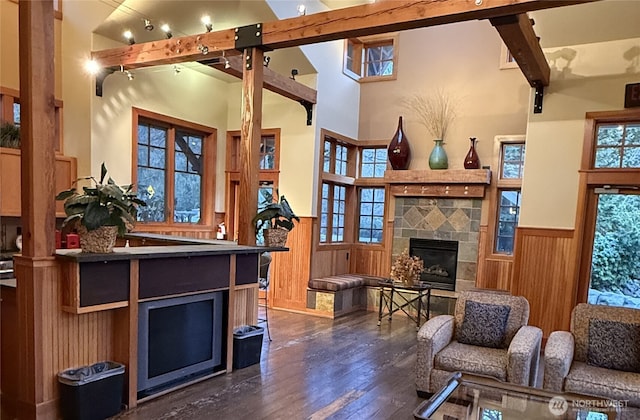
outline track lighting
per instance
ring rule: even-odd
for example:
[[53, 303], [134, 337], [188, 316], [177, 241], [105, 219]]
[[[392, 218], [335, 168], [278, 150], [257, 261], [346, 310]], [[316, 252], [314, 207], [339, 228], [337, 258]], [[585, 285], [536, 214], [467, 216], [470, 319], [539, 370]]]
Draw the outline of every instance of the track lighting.
[[211, 32], [213, 28], [213, 24], [209, 15], [203, 15], [201, 19], [202, 24], [205, 26], [207, 32]]
[[295, 80], [295, 76], [299, 74], [298, 69], [295, 69], [295, 68], [291, 70], [291, 79], [294, 80]]
[[129, 81], [135, 80], [134, 79], [134, 74], [128, 70], [126, 70], [125, 73]]
[[209, 51], [208, 47], [202, 44], [199, 44], [197, 47], [197, 48], [203, 55], [207, 55], [209, 52]]
[[123, 34], [124, 38], [127, 39], [128, 43], [131, 45], [135, 44], [135, 40], [131, 31], [130, 30], [126, 30]]
[[174, 75], [178, 75], [181, 71], [181, 69], [178, 65], [174, 65], [173, 67], [174, 71]]
[[271, 56], [264, 56], [263, 61], [263, 65], [266, 67], [268, 67], [270, 63], [271, 58], [269, 57]]
[[300, 4], [297, 6], [297, 10], [298, 16], [302, 16], [306, 15], [306, 7], [304, 4]]
[[149, 19], [143, 19], [144, 21], [144, 26], [145, 30], [150, 31], [152, 31], [154, 28], [154, 26]]
[[161, 26], [161, 30], [165, 33], [166, 38], [168, 39], [172, 38], [172, 34], [171, 29], [169, 25], [165, 23]]

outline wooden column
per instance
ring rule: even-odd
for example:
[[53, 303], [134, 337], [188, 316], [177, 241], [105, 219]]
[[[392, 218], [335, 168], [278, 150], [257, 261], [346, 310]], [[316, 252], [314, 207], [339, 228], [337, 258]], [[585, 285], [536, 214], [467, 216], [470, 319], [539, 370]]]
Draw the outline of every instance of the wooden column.
[[55, 193], [50, 186], [55, 185], [54, 172], [55, 157], [54, 60], [54, 13], [52, 0], [20, 1], [19, 6], [19, 45], [21, 124], [21, 204], [23, 245], [22, 256], [16, 259], [19, 360], [18, 419], [56, 418], [55, 396], [51, 392], [52, 379], [47, 354], [52, 351], [48, 346], [50, 333], [47, 329], [58, 297], [49, 295], [50, 287], [56, 279], [56, 268], [53, 256], [55, 249]]
[[238, 225], [238, 243], [244, 245], [255, 245], [256, 241], [252, 220], [257, 211], [258, 195], [258, 180], [262, 115], [263, 58], [263, 51], [256, 47], [249, 49], [245, 49], [243, 56], [242, 112], [242, 117], [240, 153], [240, 177], [238, 202], [243, 204], [239, 207]]

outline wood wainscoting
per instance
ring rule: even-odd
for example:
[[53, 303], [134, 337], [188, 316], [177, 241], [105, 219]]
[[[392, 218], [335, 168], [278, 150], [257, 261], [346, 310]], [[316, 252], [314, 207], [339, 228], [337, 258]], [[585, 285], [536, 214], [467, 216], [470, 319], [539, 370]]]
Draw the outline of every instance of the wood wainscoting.
[[351, 272], [361, 274], [368, 274], [374, 276], [385, 277], [389, 277], [390, 269], [390, 250], [383, 246], [369, 245], [363, 245], [357, 244], [352, 247], [351, 268]]
[[569, 330], [571, 311], [576, 304], [575, 263], [575, 257], [576, 247], [573, 229], [536, 228], [524, 227], [518, 227], [516, 233], [513, 274], [511, 292], [515, 295], [521, 295], [528, 299], [530, 306], [530, 313], [529, 324], [540, 327], [543, 331], [545, 337], [555, 330]]
[[308, 282], [310, 276], [312, 241], [312, 235], [314, 223], [314, 217], [301, 217], [295, 228], [289, 232], [286, 246], [290, 248], [288, 252], [273, 252], [270, 268], [271, 280], [269, 290], [269, 298], [270, 306], [278, 308], [300, 311], [306, 311], [306, 298]]

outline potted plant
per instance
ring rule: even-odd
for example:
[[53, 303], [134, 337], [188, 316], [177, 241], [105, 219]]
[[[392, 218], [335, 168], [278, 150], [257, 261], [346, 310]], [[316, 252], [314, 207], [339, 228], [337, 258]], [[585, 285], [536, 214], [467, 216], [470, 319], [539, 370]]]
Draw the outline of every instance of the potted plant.
[[80, 237], [80, 244], [83, 252], [107, 253], [112, 251], [118, 234], [122, 236], [135, 224], [137, 215], [137, 206], [146, 206], [145, 202], [139, 199], [133, 191], [133, 185], [121, 186], [117, 185], [110, 176], [105, 184], [107, 169], [104, 162], [101, 167], [101, 176], [99, 182], [92, 176], [78, 178], [74, 183], [85, 180], [93, 180], [93, 186], [84, 186], [80, 194], [75, 186], [56, 195], [56, 200], [64, 200], [64, 207], [67, 217], [62, 226], [69, 225], [75, 226]]
[[274, 202], [271, 194], [267, 193], [266, 199], [267, 204], [263, 206], [254, 217], [252, 221], [255, 227], [256, 236], [262, 230], [264, 237], [265, 245], [270, 246], [285, 246], [288, 234], [295, 226], [293, 220], [300, 221], [299, 217], [295, 215], [284, 195], [281, 195], [279, 202]]

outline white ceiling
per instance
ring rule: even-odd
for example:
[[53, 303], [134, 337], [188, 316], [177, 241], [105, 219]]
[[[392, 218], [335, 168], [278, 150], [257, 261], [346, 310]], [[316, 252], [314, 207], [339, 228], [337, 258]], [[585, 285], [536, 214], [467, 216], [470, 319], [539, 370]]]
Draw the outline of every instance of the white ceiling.
[[[213, 18], [214, 30], [231, 28], [261, 22], [278, 20], [264, 0], [161, 0], [113, 0], [114, 12], [94, 32], [115, 40], [123, 41], [122, 33], [127, 29], [133, 32], [136, 42], [140, 43], [165, 38], [160, 26], [164, 23], [169, 24], [175, 37], [201, 33], [205, 31], [200, 19], [202, 15], [208, 14]], [[547, 48], [629, 38], [640, 38], [640, 0], [604, 0], [596, 2], [537, 11], [529, 14], [535, 21], [534, 29], [540, 39], [541, 47]], [[314, 69], [299, 48], [291, 48], [265, 53], [271, 57], [270, 69], [289, 77], [292, 68], [297, 68], [300, 74], [316, 73]], [[365, 3], [370, 0], [322, 0], [329, 8], [342, 8]], [[236, 80], [216, 70], [194, 64], [208, 74], [227, 80]], [[144, 18], [149, 19], [154, 26], [153, 31], [145, 31], [144, 26]], [[297, 1], [291, 1], [292, 8], [297, 5]]]

